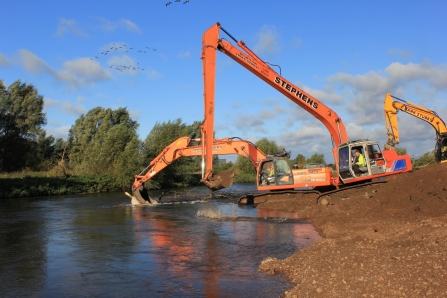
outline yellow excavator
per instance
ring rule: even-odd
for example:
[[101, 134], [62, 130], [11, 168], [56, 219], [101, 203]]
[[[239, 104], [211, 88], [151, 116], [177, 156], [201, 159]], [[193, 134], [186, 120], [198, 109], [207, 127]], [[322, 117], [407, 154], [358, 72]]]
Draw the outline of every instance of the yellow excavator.
[[394, 149], [400, 140], [398, 128], [397, 114], [400, 110], [404, 112], [420, 119], [432, 125], [436, 132], [436, 142], [434, 152], [436, 162], [441, 163], [447, 163], [447, 127], [444, 121], [440, 118], [436, 112], [422, 107], [415, 104], [396, 97], [388, 93], [385, 98], [384, 105], [384, 112], [388, 137], [388, 140], [384, 147], [386, 149]]

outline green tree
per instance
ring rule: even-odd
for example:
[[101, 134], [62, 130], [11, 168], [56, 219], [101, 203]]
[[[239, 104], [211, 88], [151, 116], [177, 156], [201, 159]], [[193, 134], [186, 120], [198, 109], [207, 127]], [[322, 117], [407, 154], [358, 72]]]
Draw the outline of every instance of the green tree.
[[85, 115], [81, 115], [76, 121], [69, 131], [69, 142], [68, 146], [69, 154], [69, 164], [75, 174], [85, 174], [89, 175], [102, 174], [110, 176], [120, 186], [124, 189], [129, 187], [133, 179], [133, 177], [138, 171], [141, 165], [140, 154], [141, 145], [137, 135], [138, 123], [130, 118], [130, 116], [126, 108], [119, 108], [115, 110], [96, 107], [91, 110]]
[[42, 126], [46, 124], [46, 116], [43, 112], [43, 96], [39, 95], [37, 90], [33, 85], [22, 83], [18, 80], [12, 84], [6, 89], [2, 81], [0, 84], [0, 171], [4, 171], [8, 172], [20, 170], [24, 168], [32, 166], [31, 162], [35, 159], [37, 141], [43, 133]]
[[[282, 148], [281, 147], [277, 145], [275, 141], [271, 141], [266, 138], [262, 138], [255, 143], [255, 147], [256, 146], [260, 149], [266, 154], [281, 152]], [[236, 167], [242, 172], [240, 173], [252, 174], [250, 173], [255, 173], [255, 170], [250, 160], [246, 157], [239, 155], [237, 158], [236, 163]]]
[[255, 145], [259, 148], [266, 154], [270, 154], [280, 152], [282, 152], [282, 147], [278, 146], [275, 141], [268, 140], [267, 138], [262, 138], [256, 142]]
[[299, 154], [295, 157], [296, 158], [292, 160], [292, 166], [295, 165], [299, 166], [297, 167], [300, 168], [304, 168], [304, 166], [306, 163], [306, 157], [304, 155], [300, 154]]
[[399, 155], [403, 155], [407, 154], [407, 152], [406, 148], [397, 148], [395, 149], [397, 154]]
[[[176, 119], [177, 120], [160, 123], [157, 122], [144, 141], [144, 145], [143, 154], [146, 165], [150, 163], [153, 159], [161, 153], [163, 149], [177, 139], [181, 137], [199, 138], [201, 134], [200, 130], [201, 122], [197, 121], [190, 125], [184, 124], [180, 118]], [[181, 157], [165, 168], [145, 184], [147, 188], [163, 188], [174, 187], [178, 185], [186, 185], [197, 184], [200, 179], [200, 171], [201, 157]], [[192, 141], [190, 145], [196, 144]]]
[[55, 150], [55, 138], [51, 135], [47, 137], [45, 131], [39, 135], [39, 137], [36, 142], [36, 146], [33, 148], [34, 154], [32, 154], [33, 158], [29, 162], [30, 166], [31, 164], [34, 169], [41, 171], [46, 171], [54, 167], [57, 163], [57, 156]]
[[315, 163], [326, 164], [324, 156], [324, 154], [322, 154], [314, 153], [311, 157], [306, 160], [307, 165], [308, 164]]
[[427, 165], [436, 163], [433, 150], [425, 153], [423, 155], [418, 158], [412, 158], [412, 164], [414, 169], [417, 169]]

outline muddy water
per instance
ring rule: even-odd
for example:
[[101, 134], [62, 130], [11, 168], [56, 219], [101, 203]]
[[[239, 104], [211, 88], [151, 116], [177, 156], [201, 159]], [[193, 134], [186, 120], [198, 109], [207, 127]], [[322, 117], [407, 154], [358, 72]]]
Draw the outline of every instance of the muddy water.
[[267, 275], [256, 270], [260, 262], [267, 257], [286, 258], [319, 238], [313, 227], [295, 215], [245, 206], [239, 206], [230, 200], [197, 201], [190, 198], [185, 203], [180, 200], [182, 192], [177, 192], [177, 202], [168, 202], [152, 207], [131, 207], [129, 199], [121, 193], [28, 199], [0, 200], [0, 297], [71, 297], [251, 297], [279, 297], [289, 285], [280, 277]]

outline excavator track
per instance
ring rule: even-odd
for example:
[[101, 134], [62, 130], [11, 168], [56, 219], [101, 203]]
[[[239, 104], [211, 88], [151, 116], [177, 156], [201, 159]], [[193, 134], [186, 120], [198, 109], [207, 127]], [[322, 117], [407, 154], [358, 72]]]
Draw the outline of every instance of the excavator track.
[[[328, 191], [308, 190], [293, 190], [270, 192], [261, 193], [249, 194], [244, 195], [238, 198], [238, 204], [252, 204], [257, 205], [257, 204], [271, 200], [273, 200], [276, 195], [291, 195], [298, 194], [302, 195], [311, 194], [316, 195], [316, 204], [327, 205], [333, 205], [342, 200], [354, 198], [368, 198], [372, 197], [377, 190], [374, 186], [380, 186], [388, 181], [372, 181], [359, 184], [345, 186], [341, 188], [333, 190]], [[358, 190], [363, 188], [367, 190], [362, 194], [358, 194]], [[354, 195], [350, 195], [350, 192], [354, 190], [356, 191]]]

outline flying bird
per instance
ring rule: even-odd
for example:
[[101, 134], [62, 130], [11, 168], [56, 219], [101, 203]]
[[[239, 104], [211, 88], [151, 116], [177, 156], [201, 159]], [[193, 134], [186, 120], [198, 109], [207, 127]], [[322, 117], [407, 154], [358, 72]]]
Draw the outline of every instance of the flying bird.
[[185, 4], [189, 2], [189, 0], [187, 0], [182, 4]]
[[166, 5], [166, 7], [171, 4], [171, 2], [167, 2]]

